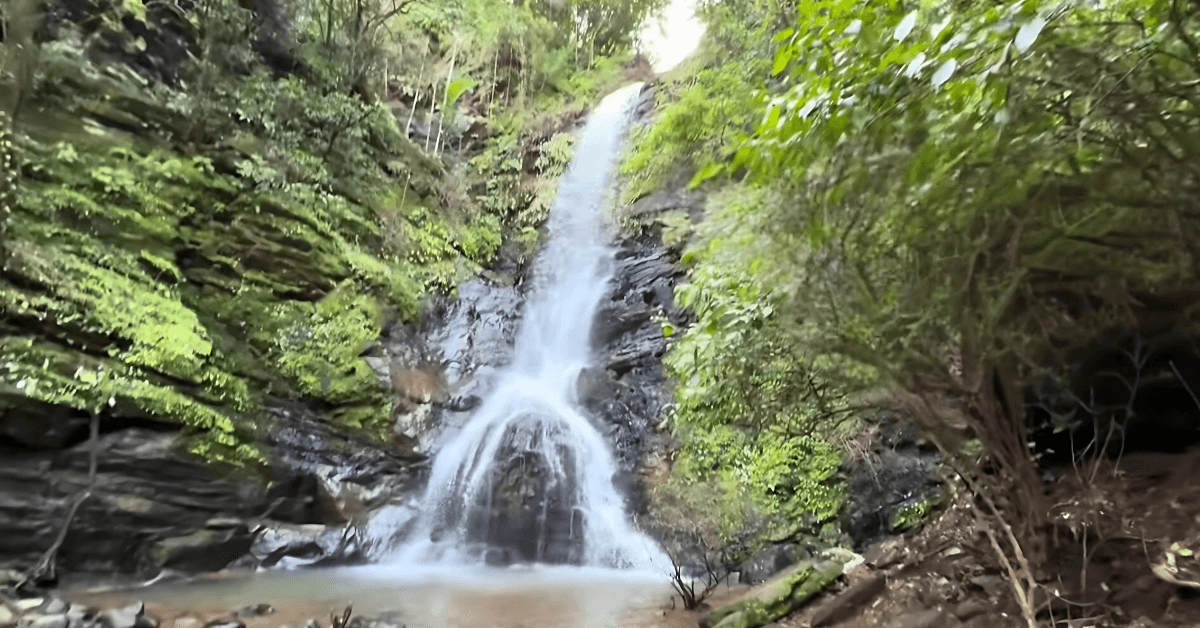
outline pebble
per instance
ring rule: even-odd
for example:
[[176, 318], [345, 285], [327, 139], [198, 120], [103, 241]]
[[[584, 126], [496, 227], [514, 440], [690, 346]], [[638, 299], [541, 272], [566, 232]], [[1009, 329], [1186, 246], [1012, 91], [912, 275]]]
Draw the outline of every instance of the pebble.
[[983, 601], [977, 600], [967, 600], [959, 604], [954, 611], [954, 615], [961, 620], [965, 621], [989, 611], [990, 605]]
[[68, 605], [61, 599], [54, 598], [49, 600], [41, 610], [40, 612], [47, 615], [54, 615], [63, 614], [68, 610]]
[[1006, 581], [1002, 577], [994, 575], [980, 575], [968, 579], [968, 581], [983, 589], [987, 593], [989, 597], [999, 599], [1006, 593]]
[[66, 615], [62, 614], [56, 614], [54, 615], [46, 615], [38, 617], [28, 624], [30, 628], [68, 628], [69, 621]]
[[942, 618], [942, 614], [940, 610], [936, 609], [926, 609], [928, 610], [907, 614], [897, 618], [887, 624], [887, 628], [930, 628]]
[[7, 608], [4, 604], [0, 603], [0, 627], [10, 626], [15, 624], [15, 616], [12, 611]]
[[175, 619], [173, 624], [174, 628], [199, 628], [202, 624], [201, 620], [195, 617], [184, 616]]
[[41, 606], [46, 601], [42, 598], [28, 598], [26, 599], [17, 600], [14, 605], [19, 612], [23, 613], [31, 611]]
[[[141, 628], [144, 626], [145, 612], [144, 603], [138, 602], [123, 608], [107, 610], [100, 614], [100, 621], [104, 628]], [[157, 622], [154, 622], [154, 626], [157, 627]]]
[[221, 619], [210, 622], [204, 626], [206, 628], [245, 628], [245, 624], [235, 619], [230, 619]]
[[265, 603], [245, 607], [238, 611], [236, 615], [238, 617], [254, 617], [267, 616], [275, 613], [276, 609], [270, 605]]

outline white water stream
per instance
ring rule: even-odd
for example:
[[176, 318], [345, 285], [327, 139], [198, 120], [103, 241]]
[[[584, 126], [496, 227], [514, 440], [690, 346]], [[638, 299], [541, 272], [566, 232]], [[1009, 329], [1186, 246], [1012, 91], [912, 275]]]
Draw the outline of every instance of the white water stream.
[[608, 443], [578, 408], [575, 391], [580, 373], [594, 361], [589, 339], [595, 311], [611, 280], [613, 251], [607, 244], [604, 211], [610, 202], [611, 174], [641, 85], [636, 83], [607, 96], [590, 115], [548, 221], [548, 242], [533, 268], [533, 288], [516, 341], [514, 361], [499, 377], [495, 388], [457, 434], [452, 435], [435, 454], [426, 491], [416, 508], [417, 516], [402, 533], [403, 542], [380, 562], [395, 564], [475, 564], [492, 561], [498, 546], [505, 552], [495, 563], [546, 562], [666, 573], [671, 563], [653, 540], [633, 527], [623, 499], [612, 483], [617, 467]]

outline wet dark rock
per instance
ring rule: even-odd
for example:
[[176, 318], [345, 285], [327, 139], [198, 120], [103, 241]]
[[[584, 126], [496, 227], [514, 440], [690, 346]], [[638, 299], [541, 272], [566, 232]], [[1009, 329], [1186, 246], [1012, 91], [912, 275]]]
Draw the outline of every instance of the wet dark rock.
[[503, 547], [488, 547], [484, 553], [484, 561], [486, 565], [496, 567], [507, 566], [519, 561], [519, 559], [510, 549]]
[[466, 395], [468, 396], [454, 397], [442, 405], [445, 409], [454, 412], [470, 412], [479, 406], [482, 401], [480, 397], [476, 395]]
[[279, 426], [267, 437], [275, 456], [274, 477], [265, 499], [271, 519], [300, 524], [342, 525], [360, 517], [367, 512], [394, 502], [414, 488], [418, 464], [426, 459], [420, 454], [406, 455], [395, 449], [382, 447], [365, 437], [334, 430], [311, 411], [298, 404], [278, 405], [270, 410]]
[[[169, 84], [178, 84], [183, 63], [189, 58], [189, 47], [195, 42], [196, 30], [188, 21], [191, 4], [171, 9], [153, 3], [145, 7], [145, 20], [130, 19], [118, 20], [109, 3], [92, 0], [55, 0], [48, 4], [43, 33], [47, 39], [56, 38], [60, 29], [67, 24], [84, 25], [87, 33], [93, 35], [89, 52], [95, 61], [107, 64], [123, 63], [148, 79]], [[120, 26], [97, 29], [97, 23]], [[145, 42], [135, 46], [135, 41]]]
[[299, 525], [276, 524], [260, 531], [249, 553], [259, 561], [260, 566], [267, 568], [278, 567], [290, 568], [334, 561], [351, 562], [361, 557], [361, 547], [354, 528], [337, 528], [313, 524]]
[[[214, 468], [179, 451], [177, 426], [148, 423], [139, 427], [103, 424], [100, 438], [95, 491], [79, 508], [59, 554], [60, 572], [154, 574], [163, 569], [181, 573], [196, 573], [224, 568], [250, 553], [254, 541], [253, 526], [269, 528], [276, 522], [318, 523], [339, 528], [348, 522], [363, 520], [370, 511], [391, 503], [410, 490], [421, 457], [404, 457], [359, 437], [335, 431], [302, 406], [279, 406], [271, 408], [277, 427], [270, 431], [271, 482], [266, 489], [252, 479], [223, 477]], [[54, 542], [72, 498], [87, 487], [88, 444], [75, 438], [62, 450], [38, 450], [26, 446], [5, 451], [5, 464], [0, 466], [0, 570], [24, 571]], [[324, 541], [321, 560], [337, 560]], [[352, 544], [342, 544], [341, 550], [353, 549]], [[345, 559], [354, 560], [358, 554], [351, 552]]]
[[60, 407], [33, 405], [27, 408], [14, 408], [0, 415], [0, 441], [7, 440], [26, 448], [40, 450], [61, 448], [77, 437], [82, 430], [86, 430], [89, 420], [86, 416]]
[[761, 583], [795, 563], [808, 557], [802, 549], [793, 544], [779, 544], [770, 546], [752, 557], [740, 565], [737, 569], [740, 573], [740, 583], [756, 585]]
[[[397, 390], [398, 410], [393, 431], [396, 445], [418, 455], [428, 450], [445, 422], [460, 423], [479, 405], [490, 389], [496, 372], [511, 362], [523, 296], [517, 287], [476, 279], [458, 286], [459, 299], [436, 299], [427, 306], [421, 326], [399, 324], [389, 327], [380, 338], [374, 356], [367, 358], [382, 382]], [[410, 373], [425, 373], [437, 376], [439, 394], [417, 399], [405, 399], [409, 377], [399, 384], [395, 381], [397, 369]]]
[[253, 538], [248, 527], [242, 523], [231, 529], [223, 529], [208, 527], [184, 536], [163, 539], [154, 545], [151, 551], [155, 563], [163, 568], [191, 574], [220, 570], [248, 553], [253, 543]]
[[622, 474], [636, 478], [649, 449], [654, 427], [664, 408], [673, 400], [660, 360], [668, 346], [658, 317], [665, 317], [680, 327], [685, 321], [685, 314], [673, 304], [674, 285], [682, 276], [666, 249], [652, 236], [637, 236], [620, 240], [615, 258], [614, 276], [607, 296], [601, 302], [593, 324], [592, 343], [601, 357], [600, 368], [584, 374], [581, 380], [579, 399], [582, 406], [610, 432], [609, 437]]
[[893, 417], [885, 417], [878, 423], [879, 442], [868, 455], [844, 463], [843, 470], [847, 478], [848, 498], [842, 520], [842, 527], [859, 548], [884, 539], [896, 531], [893, 527], [896, 513], [902, 508], [938, 498], [941, 488], [938, 479], [938, 468], [940, 457], [937, 452], [922, 446], [919, 430], [912, 423]]
[[699, 218], [704, 208], [704, 195], [684, 188], [672, 190], [664, 190], [653, 193], [636, 200], [627, 210], [630, 215], [636, 217], [644, 217], [674, 211], [685, 211], [693, 222]]
[[582, 557], [582, 535], [571, 532], [582, 529], [582, 522], [574, 505], [573, 469], [577, 462], [566, 455], [555, 463], [565, 468], [566, 481], [555, 481], [550, 465], [541, 452], [542, 429], [532, 414], [529, 421], [517, 421], [510, 430], [496, 455], [492, 470], [492, 490], [480, 496], [481, 501], [467, 516], [468, 541], [487, 546], [484, 558], [488, 565], [504, 565], [522, 562], [540, 562], [556, 564], [578, 564]]
[[464, 384], [463, 380], [482, 370], [492, 370], [508, 365], [512, 360], [514, 343], [523, 305], [523, 296], [517, 287], [493, 284], [478, 279], [459, 285], [459, 300], [438, 302], [429, 313], [429, 322], [423, 332], [426, 342], [437, 350], [449, 384], [453, 389]]
[[[259, 501], [255, 485], [221, 479], [211, 468], [176, 451], [176, 434], [137, 427], [101, 435], [95, 492], [79, 508], [59, 556], [59, 568], [68, 571], [136, 572], [151, 563], [144, 551], [157, 538], [182, 536], [203, 528], [209, 518], [219, 515], [246, 516]], [[19, 452], [6, 455], [5, 465], [0, 465], [0, 562], [0, 567], [22, 569], [32, 564], [49, 547], [62, 524], [71, 499], [87, 487], [88, 456], [86, 442], [61, 451]]]

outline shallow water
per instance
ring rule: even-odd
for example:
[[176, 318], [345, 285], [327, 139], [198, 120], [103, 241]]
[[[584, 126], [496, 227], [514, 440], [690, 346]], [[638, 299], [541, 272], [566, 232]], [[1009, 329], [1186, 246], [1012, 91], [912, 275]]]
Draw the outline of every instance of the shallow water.
[[414, 628], [677, 628], [697, 625], [692, 614], [672, 610], [670, 585], [661, 574], [571, 567], [464, 568], [367, 566], [360, 567], [265, 573], [186, 583], [153, 585], [129, 590], [67, 594], [70, 599], [108, 608], [139, 600], [146, 602], [148, 611], [163, 621], [162, 628], [172, 628], [174, 619], [185, 614], [207, 621], [252, 605], [267, 603], [279, 610], [270, 616], [245, 620], [249, 628], [269, 628], [302, 625], [311, 617], [328, 627], [328, 617], [352, 604], [355, 616], [388, 616], [391, 623]]

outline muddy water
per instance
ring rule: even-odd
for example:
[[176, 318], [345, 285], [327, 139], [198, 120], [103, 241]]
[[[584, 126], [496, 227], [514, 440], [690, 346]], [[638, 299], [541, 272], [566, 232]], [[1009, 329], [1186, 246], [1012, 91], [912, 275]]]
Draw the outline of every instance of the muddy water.
[[355, 616], [390, 618], [388, 623], [413, 628], [680, 628], [697, 626], [694, 615], [672, 609], [670, 586], [658, 575], [570, 567], [476, 568], [407, 568], [371, 566], [292, 572], [276, 572], [178, 584], [155, 585], [121, 591], [76, 591], [67, 598], [101, 607], [110, 607], [143, 600], [149, 612], [162, 620], [162, 628], [171, 628], [178, 617], [189, 617], [205, 622], [227, 616], [241, 608], [266, 603], [278, 610], [267, 616], [243, 620], [249, 628], [272, 628], [303, 625], [309, 618], [316, 618], [327, 627], [329, 615], [352, 604]]

